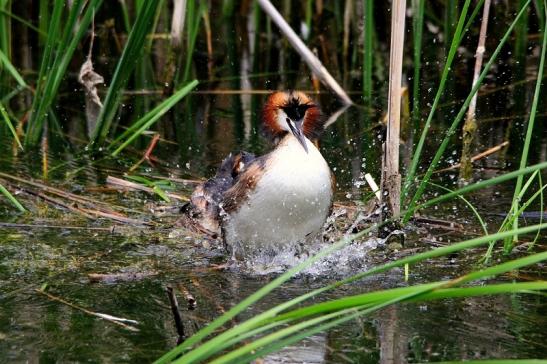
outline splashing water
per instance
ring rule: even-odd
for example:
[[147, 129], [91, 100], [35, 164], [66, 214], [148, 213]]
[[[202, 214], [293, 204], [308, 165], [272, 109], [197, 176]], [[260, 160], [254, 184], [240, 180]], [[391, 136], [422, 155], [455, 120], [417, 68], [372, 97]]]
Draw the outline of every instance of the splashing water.
[[[275, 273], [281, 273], [301, 263], [320, 252], [330, 247], [331, 243], [325, 242], [320, 239], [305, 244], [301, 243], [289, 245], [274, 245], [263, 247], [244, 246], [246, 248], [236, 247], [238, 251], [236, 260], [233, 253], [230, 268], [250, 274], [259, 275], [265, 275]], [[369, 262], [368, 253], [384, 243], [384, 239], [370, 238], [366, 240], [353, 242], [332, 253], [321, 259], [302, 271], [299, 275], [318, 276], [345, 276], [352, 275], [367, 268]]]

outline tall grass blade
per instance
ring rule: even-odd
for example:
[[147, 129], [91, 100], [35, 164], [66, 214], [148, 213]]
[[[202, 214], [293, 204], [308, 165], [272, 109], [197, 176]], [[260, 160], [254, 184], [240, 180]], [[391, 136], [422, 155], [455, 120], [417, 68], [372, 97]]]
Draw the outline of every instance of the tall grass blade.
[[[286, 322], [290, 320], [302, 318], [367, 304], [374, 304], [384, 299], [389, 299], [409, 293], [418, 287], [428, 287], [433, 288], [437, 283], [429, 283], [425, 284], [407, 287], [402, 287], [385, 290], [371, 292], [358, 295], [350, 296], [315, 304], [277, 315], [274, 319], [266, 321], [273, 323], [279, 321]], [[474, 297], [487, 295], [517, 292], [523, 292], [533, 290], [547, 290], [547, 281], [539, 281], [537, 282], [530, 282], [508, 283], [480, 286], [453, 288], [443, 288], [426, 293], [416, 299], [410, 299], [409, 302], [436, 300], [450, 298]]]
[[0, 6], [0, 14], [1, 14], [5, 15], [18, 22], [33, 30], [39, 34], [39, 35], [44, 37], [47, 36], [47, 33], [41, 30], [30, 22], [8, 11], [3, 9]]
[[95, 147], [103, 144], [110, 130], [112, 123], [120, 105], [123, 90], [126, 86], [127, 82], [144, 50], [146, 38], [152, 28], [159, 2], [155, 1], [147, 1], [143, 3], [129, 35], [128, 39], [116, 68], [106, 96], [103, 103], [103, 108], [99, 115], [95, 129], [91, 137], [91, 145]]
[[[446, 131], [445, 135], [430, 164], [425, 174], [409, 204], [409, 208], [403, 219], [403, 223], [407, 223], [411, 217], [413, 208], [417, 201], [422, 195], [428, 182], [458, 126], [464, 115], [473, 96], [478, 90], [489, 71], [492, 64], [496, 61], [499, 54], [520, 17], [524, 14], [531, 0], [528, 0], [524, 7], [520, 11], [502, 38], [480, 75], [475, 85], [470, 92], [448, 130]], [[427, 124], [420, 140], [420, 143], [423, 147], [423, 142], [427, 133], [428, 126]], [[406, 181], [407, 187], [414, 177], [411, 170]], [[417, 163], [418, 151], [413, 157], [414, 174]]]
[[161, 103], [137, 121], [119, 136], [111, 146], [115, 145], [115, 143], [120, 142], [124, 139], [128, 138], [124, 141], [112, 152], [111, 156], [116, 156], [120, 152], [135, 139], [148, 129], [176, 104], [196, 87], [199, 81], [194, 80], [176, 92], [170, 97]]
[[3, 67], [15, 80], [20, 86], [27, 87], [26, 83], [21, 75], [13, 65], [4, 52], [0, 49], [0, 69]]
[[[472, 203], [467, 199], [461, 195], [457, 196], [466, 204], [473, 213], [477, 219], [484, 233], [487, 235], [489, 234], [487, 227], [487, 225], [482, 217], [478, 211]], [[427, 182], [431, 185], [435, 187], [450, 193], [454, 191], [450, 189], [438, 184], [430, 182]]]
[[[530, 114], [527, 126], [527, 130], [521, 157], [519, 169], [522, 169], [526, 167], [528, 160], [528, 156], [537, 110], [540, 95], [541, 91], [542, 77], [544, 73], [545, 57], [547, 49], [547, 26], [544, 26], [540, 61], [537, 74], [537, 78], [535, 88]], [[523, 177], [519, 176], [516, 183], [511, 211], [512, 214], [516, 214], [519, 209], [519, 199], [517, 198], [521, 191], [523, 181]], [[512, 249], [513, 245], [518, 239], [518, 235], [514, 235], [512, 239], [513, 240], [507, 239], [504, 244], [504, 249], [507, 253]], [[517, 214], [513, 224], [514, 228], [518, 228], [519, 217]], [[545, 12], [547, 18], [547, 7], [543, 7]]]
[[[447, 298], [466, 297], [473, 297], [477, 296], [514, 293], [533, 293], [540, 290], [547, 290], [547, 282], [536, 282], [501, 284], [476, 287], [434, 289], [444, 282], [439, 282], [391, 290], [380, 291], [327, 302], [303, 308], [301, 312], [297, 310], [291, 313], [300, 315], [308, 313], [310, 308], [314, 316], [323, 312], [334, 312], [326, 315], [343, 317], [327, 323], [318, 325], [309, 330], [304, 331], [280, 341], [273, 342], [261, 349], [256, 351], [251, 355], [240, 358], [241, 362], [249, 362], [254, 359], [262, 357], [317, 333], [325, 331], [333, 327], [383, 307], [385, 299], [395, 303], [402, 301], [407, 302], [420, 302]], [[371, 300], [367, 295], [373, 295], [376, 300]], [[341, 316], [335, 312], [344, 309]], [[289, 316], [280, 314], [279, 318]], [[282, 322], [288, 321], [285, 318]]]
[[27, 211], [17, 199], [1, 184], [0, 185], [0, 193], [6, 197], [20, 212], [25, 212]]
[[11, 42], [12, 44], [11, 35], [12, 37], [11, 28], [11, 24], [10, 17], [5, 13], [10, 13], [11, 4], [11, 0], [0, 0], [0, 10], [2, 10], [0, 14], [0, 49], [7, 55], [8, 59], [11, 59]]
[[7, 112], [1, 102], [0, 104], [0, 113], [2, 117], [2, 119], [7, 126], [11, 133], [14, 139], [20, 148], [23, 149], [23, 147], [20, 141], [16, 131], [13, 125]]
[[39, 38], [41, 44], [45, 44], [47, 40], [48, 36], [48, 30], [50, 15], [50, 1], [39, 1], [39, 15], [38, 19], [40, 37]]
[[[437, 283], [430, 283], [409, 287], [405, 287], [367, 293], [360, 295], [346, 297], [305, 307], [279, 315], [272, 320], [258, 328], [242, 335], [222, 346], [222, 348], [228, 347], [247, 338], [285, 323], [299, 319], [349, 308], [363, 308], [377, 303], [383, 299], [390, 299], [407, 294], [422, 287], [435, 287]], [[419, 302], [451, 298], [463, 298], [512, 293], [533, 293], [538, 290], [547, 290], [547, 281], [535, 282], [511, 283], [459, 288], [445, 288], [423, 293], [418, 297], [406, 299], [407, 302]], [[241, 358], [241, 362], [246, 362], [282, 348], [313, 334], [328, 329], [324, 326], [314, 328], [311, 332], [302, 333], [285, 339], [256, 352], [254, 356]]]
[[[526, 56], [528, 39], [528, 30], [529, 16], [527, 11], [521, 18], [517, 24], [515, 28], [515, 36], [514, 55], [515, 59], [519, 64], [519, 72], [523, 77], [524, 73]], [[518, 8], [521, 8], [524, 4], [526, 0], [518, 0]], [[543, 0], [538, 1], [543, 3]], [[517, 1], [514, 2], [517, 3]]]
[[401, 198], [403, 202], [408, 194], [408, 190], [414, 180], [416, 173], [419, 161], [425, 141], [427, 135], [435, 112], [442, 95], [444, 91], [446, 82], [448, 78], [450, 69], [458, 47], [461, 40], [461, 35], [470, 0], [466, 0], [462, 8], [454, 36], [452, 38], [452, 42], [444, 67], [438, 89], [419, 141], [414, 152], [409, 170], [408, 171], [402, 189]]
[[[188, 34], [185, 66], [184, 67], [184, 71], [182, 81], [184, 84], [189, 79], [194, 52], [195, 45], [197, 38], [202, 17], [202, 14], [207, 11], [207, 7], [206, 2], [203, 1], [199, 2], [199, 7], [196, 11], [195, 6], [192, 1], [188, 1], [188, 9], [187, 30]], [[191, 14], [195, 14], [194, 16], [190, 16]]]

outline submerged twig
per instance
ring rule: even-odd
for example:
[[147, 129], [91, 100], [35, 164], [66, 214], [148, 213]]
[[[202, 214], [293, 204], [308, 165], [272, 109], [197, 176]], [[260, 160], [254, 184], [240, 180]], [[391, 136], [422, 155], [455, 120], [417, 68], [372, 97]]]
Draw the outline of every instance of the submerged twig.
[[454, 231], [459, 231], [463, 232], [465, 227], [461, 224], [453, 221], [444, 220], [440, 219], [421, 216], [414, 216], [412, 219], [413, 222], [419, 224], [426, 225], [430, 227], [437, 228], [445, 230]]
[[88, 278], [91, 283], [97, 283], [101, 282], [106, 283], [125, 282], [132, 281], [138, 281], [148, 277], [154, 276], [158, 274], [155, 270], [150, 272], [142, 272], [120, 273], [105, 274], [97, 273], [89, 273]]
[[166, 290], [169, 299], [170, 305], [174, 320], [176, 329], [178, 334], [177, 345], [178, 345], [184, 341], [185, 337], [184, 327], [180, 313], [178, 302], [176, 296], [172, 287], [167, 285]]
[[82, 307], [78, 306], [59, 297], [55, 296], [40, 289], [34, 289], [38, 293], [44, 295], [49, 298], [49, 299], [63, 304], [92, 316], [97, 317], [122, 327], [130, 331], [137, 332], [141, 331], [137, 328], [127, 324], [138, 324], [138, 321], [122, 318], [121, 318], [106, 314], [94, 312]]

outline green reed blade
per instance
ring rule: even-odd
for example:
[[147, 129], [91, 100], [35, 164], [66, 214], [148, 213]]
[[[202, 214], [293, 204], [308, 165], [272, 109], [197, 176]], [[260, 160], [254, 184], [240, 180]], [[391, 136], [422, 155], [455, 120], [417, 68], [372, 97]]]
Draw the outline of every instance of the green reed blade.
[[[542, 77], [541, 77], [544, 73], [545, 57], [547, 50], [547, 27], [544, 27], [541, 55], [538, 70], [532, 105], [528, 122], [526, 135], [521, 157], [519, 169], [522, 169], [526, 167], [528, 160], [528, 156], [537, 109], [541, 91]], [[519, 176], [516, 183], [511, 210], [512, 213], [516, 213], [519, 209], [519, 201], [518, 197], [521, 191], [523, 181], [523, 177]], [[513, 248], [513, 242], [518, 241], [518, 235], [514, 235], [512, 240], [508, 239], [505, 241], [504, 249], [507, 253]], [[519, 221], [519, 216], [517, 215], [513, 225], [517, 229]], [[547, 7], [543, 7], [547, 17]]]
[[198, 80], [194, 80], [176, 92], [153, 109], [123, 132], [109, 147], [111, 147], [116, 143], [127, 137], [127, 139], [118, 147], [110, 155], [115, 156], [120, 152], [136, 138], [139, 136], [157, 121], [177, 103], [189, 93], [197, 86]]
[[199, 27], [201, 22], [203, 12], [207, 12], [207, 7], [206, 2], [199, 2], [199, 6], [197, 10], [195, 8], [195, 4], [189, 0], [187, 7], [187, 19], [186, 23], [187, 27], [187, 44], [186, 57], [183, 75], [182, 82], [187, 82], [190, 76], [190, 71], [194, 54], [195, 45], [199, 31]]
[[[297, 334], [293, 336], [275, 343], [248, 356], [240, 358], [240, 362], [249, 362], [257, 358], [259, 358], [276, 351], [317, 333], [326, 331], [330, 328], [343, 323], [364, 314], [363, 311], [358, 311], [351, 317], [343, 317], [335, 321], [330, 322], [326, 324], [319, 325], [311, 329]], [[474, 287], [470, 288], [450, 289], [454, 291], [461, 290], [456, 297], [470, 297], [474, 296], [473, 288], [482, 288], [484, 287]], [[498, 292], [487, 293], [485, 294], [518, 293], [532, 293], [535, 291], [524, 291], [525, 287], [521, 289], [515, 286], [516, 290], [509, 289]], [[428, 297], [439, 291], [435, 291], [431, 293], [424, 293], [415, 299], [408, 299], [407, 302], [427, 300]], [[501, 363], [535, 363], [540, 361], [511, 360], [509, 361], [499, 361]], [[536, 285], [531, 285], [531, 289], [535, 290], [544, 289], [545, 282], [540, 282]], [[502, 286], [500, 285], [495, 285], [493, 291], [497, 291], [496, 286]], [[482, 361], [476, 361], [476, 363], [482, 363]], [[460, 361], [451, 363], [462, 363]], [[490, 288], [490, 285], [483, 288]], [[490, 361], [485, 361], [485, 363], [490, 363]], [[464, 363], [470, 363], [468, 360]], [[491, 361], [497, 363], [498, 361]]]
[[7, 126], [11, 133], [14, 139], [17, 143], [20, 148], [23, 149], [23, 147], [21, 143], [14, 127], [7, 112], [4, 107], [2, 103], [0, 103], [0, 113], [4, 122]]
[[19, 85], [24, 87], [28, 87], [26, 83], [21, 75], [13, 65], [3, 51], [0, 48], [0, 66], [3, 66], [7, 71], [16, 81]]
[[408, 189], [413, 182], [415, 177], [419, 161], [422, 151], [434, 114], [445, 88], [445, 86], [452, 64], [454, 58], [461, 40], [462, 29], [464, 25], [464, 22], [470, 2], [470, 0], [467, 0], [463, 6], [454, 36], [452, 38], [452, 42], [444, 67], [439, 85], [430, 111], [418, 143], [413, 154], [410, 166], [403, 184], [401, 194], [401, 202], [403, 203], [408, 193]]
[[[368, 304], [374, 304], [382, 300], [389, 299], [405, 294], [409, 293], [418, 287], [427, 286], [434, 287], [435, 283], [427, 283], [419, 285], [407, 287], [402, 287], [365, 293], [341, 298], [307, 306], [281, 314], [271, 320], [265, 321], [273, 323], [279, 321], [285, 322], [289, 320], [296, 319], [321, 314]], [[534, 290], [547, 290], [547, 281], [538, 281], [536, 282], [530, 282], [508, 283], [480, 286], [476, 286], [459, 288], [443, 288], [426, 293], [422, 296], [416, 299], [410, 299], [409, 302], [437, 300], [441, 299], [454, 298], [474, 297], [497, 294], [501, 294], [519, 292]]]
[[[46, 32], [35, 26], [33, 24], [26, 20], [4, 9], [0, 8], [0, 13], [5, 15], [13, 19], [38, 33], [39, 35], [44, 37], [47, 36], [47, 32]], [[47, 2], [43, 2], [46, 3], [47, 5]]]
[[61, 18], [64, 1], [56, 1], [54, 6], [53, 13], [49, 27], [50, 33], [47, 39], [44, 54], [41, 65], [32, 107], [32, 112], [28, 123], [25, 144], [30, 145], [37, 145], [41, 136], [43, 123], [56, 96], [60, 85], [65, 76], [74, 52], [83, 37], [86, 33], [94, 15], [101, 4], [103, 0], [90, 0], [84, 10], [85, 0], [75, 0], [70, 8], [69, 14], [63, 30], [60, 43], [57, 39], [61, 29]]
[[[315, 317], [284, 328], [267, 335], [219, 357], [211, 362], [216, 364], [227, 363], [237, 359], [241, 359], [242, 355], [252, 352], [264, 346], [277, 341], [286, 336], [297, 333], [306, 328], [331, 319], [338, 316], [342, 316], [339, 320], [335, 320], [337, 325], [354, 318], [354, 317], [373, 312], [381, 308], [403, 301], [408, 301], [412, 299], [421, 299], [423, 295], [432, 292], [438, 288], [449, 287], [480, 279], [483, 279], [543, 261], [547, 259], [547, 252], [543, 252], [501, 264], [478, 271], [473, 272], [449, 281], [439, 282], [411, 287], [409, 290], [399, 291], [397, 295], [390, 294], [386, 294], [382, 291], [376, 293], [379, 298], [371, 308], [367, 303], [367, 308], [360, 312], [355, 312], [355, 309], [359, 309], [360, 302], [347, 308], [338, 307], [334, 312]], [[194, 359], [184, 356], [174, 362], [187, 363], [191, 363]], [[322, 331], [335, 325], [327, 324], [315, 332]], [[198, 360], [208, 359], [214, 353], [210, 351], [206, 357], [195, 358]], [[547, 282], [543, 282], [542, 288], [547, 288]], [[228, 330], [237, 330], [237, 327]], [[215, 352], [219, 352], [218, 347]], [[283, 320], [288, 317], [282, 317]]]
[[25, 212], [27, 211], [17, 199], [1, 184], [0, 185], [0, 193], [4, 195], [20, 212]]
[[120, 105], [123, 90], [127, 84], [128, 80], [143, 52], [147, 36], [152, 28], [159, 2], [155, 1], [146, 1], [142, 6], [133, 25], [126, 44], [117, 65], [106, 96], [104, 100], [102, 109], [91, 137], [91, 147], [97, 147], [103, 144], [110, 131], [110, 128]]
[[[406, 224], [412, 215], [413, 206], [422, 195], [428, 182], [458, 126], [465, 114], [471, 100], [482, 84], [482, 82], [488, 73], [492, 64], [496, 61], [499, 54], [516, 24], [516, 23], [524, 13], [531, 0], [528, 0], [524, 7], [520, 11], [504, 35], [490, 58], [486, 64], [477, 81], [477, 82], [468, 95], [456, 117], [446, 132], [442, 142], [435, 154], [425, 174], [409, 204], [409, 208], [403, 219], [403, 223]], [[423, 142], [427, 133], [428, 123], [427, 121], [419, 143], [423, 146]], [[414, 177], [410, 171], [404, 184], [409, 184]], [[416, 154], [413, 158], [413, 166], [415, 161]], [[413, 169], [415, 174], [415, 167]]]

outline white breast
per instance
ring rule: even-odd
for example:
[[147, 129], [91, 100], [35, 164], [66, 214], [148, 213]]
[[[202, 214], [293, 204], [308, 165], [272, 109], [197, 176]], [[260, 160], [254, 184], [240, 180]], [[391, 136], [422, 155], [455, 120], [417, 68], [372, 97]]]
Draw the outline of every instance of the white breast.
[[223, 225], [226, 243], [231, 246], [236, 245], [246, 247], [254, 246], [261, 247], [267, 246], [271, 247], [291, 243], [300, 242], [313, 237], [319, 233], [327, 217], [332, 199], [332, 192], [330, 169], [317, 148], [306, 138], [308, 154], [292, 135], [285, 138], [271, 154], [266, 166], [266, 172], [258, 182], [245, 204], [227, 218]]

